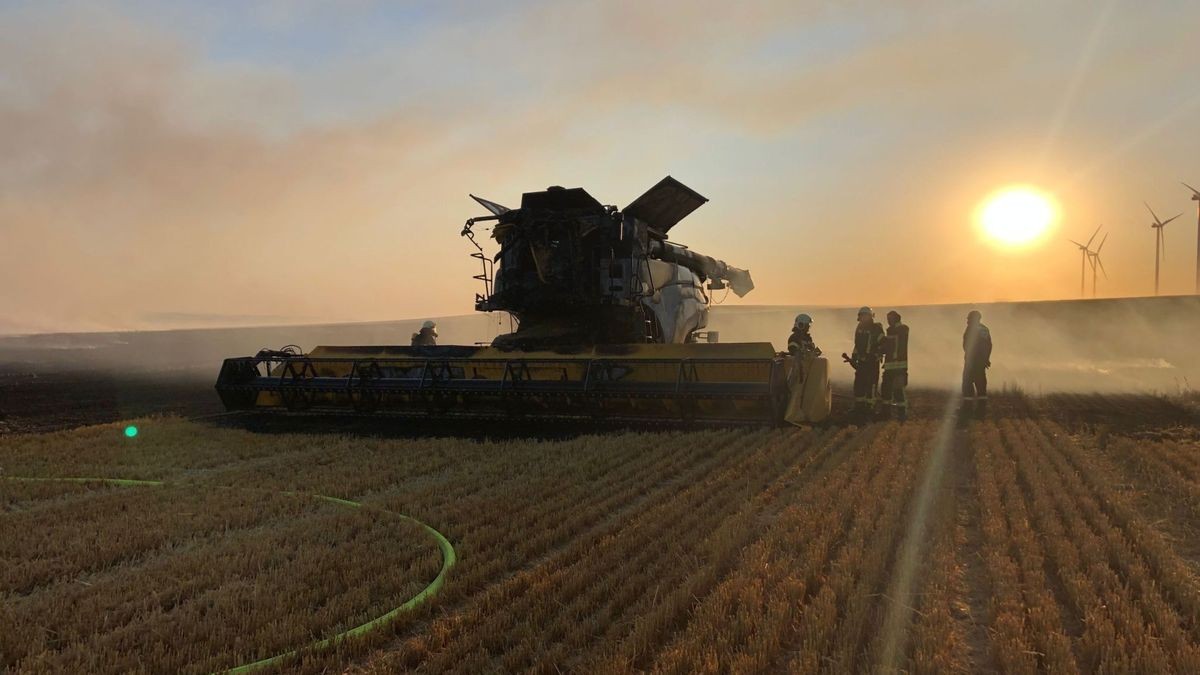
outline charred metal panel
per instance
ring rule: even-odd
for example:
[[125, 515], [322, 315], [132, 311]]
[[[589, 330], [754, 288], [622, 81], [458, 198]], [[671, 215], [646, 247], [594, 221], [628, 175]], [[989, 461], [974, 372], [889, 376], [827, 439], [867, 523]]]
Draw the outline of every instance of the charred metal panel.
[[624, 209], [624, 213], [638, 218], [658, 232], [667, 233], [673, 226], [709, 200], [668, 175]]

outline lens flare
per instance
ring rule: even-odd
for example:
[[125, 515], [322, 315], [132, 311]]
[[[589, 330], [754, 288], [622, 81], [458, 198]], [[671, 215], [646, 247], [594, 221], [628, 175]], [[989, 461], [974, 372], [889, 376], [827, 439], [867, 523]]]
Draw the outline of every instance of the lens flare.
[[1055, 198], [1031, 186], [1011, 186], [998, 191], [985, 199], [978, 209], [976, 218], [985, 236], [994, 243], [1009, 247], [1024, 247], [1044, 239], [1058, 219], [1059, 211]]
[[137, 436], [139, 431], [137, 427], [133, 425], [128, 425], [130, 426], [125, 427], [124, 432], [125, 436], [131, 438]]

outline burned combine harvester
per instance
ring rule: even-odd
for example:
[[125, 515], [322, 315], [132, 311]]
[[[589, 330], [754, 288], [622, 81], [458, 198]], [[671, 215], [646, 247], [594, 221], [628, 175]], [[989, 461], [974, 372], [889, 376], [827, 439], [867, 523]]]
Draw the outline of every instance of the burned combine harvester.
[[[468, 220], [461, 233], [476, 247], [484, 292], [476, 296], [475, 310], [511, 314], [517, 330], [496, 338], [490, 346], [382, 346], [318, 347], [304, 355], [295, 350], [271, 351], [225, 361], [215, 386], [228, 410], [260, 409], [299, 412], [359, 412], [433, 418], [491, 418], [750, 423], [817, 421], [829, 412], [828, 364], [820, 358], [807, 363], [803, 380], [791, 356], [777, 354], [769, 342], [721, 344], [706, 329], [710, 291], [728, 289], [741, 297], [754, 288], [750, 273], [668, 241], [669, 230], [708, 200], [669, 176], [624, 209], [603, 205], [581, 188], [554, 188], [524, 194], [518, 210], [474, 197], [491, 214]], [[500, 251], [492, 258], [475, 241], [475, 226], [489, 222]]]

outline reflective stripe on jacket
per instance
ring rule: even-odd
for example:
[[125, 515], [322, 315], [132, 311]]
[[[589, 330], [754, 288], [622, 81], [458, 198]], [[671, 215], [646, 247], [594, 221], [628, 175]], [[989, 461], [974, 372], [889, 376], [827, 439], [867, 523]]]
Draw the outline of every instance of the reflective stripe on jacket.
[[883, 341], [882, 350], [885, 359], [884, 370], [891, 370], [906, 369], [909, 337], [909, 327], [902, 323], [887, 327], [886, 335]]
[[878, 360], [880, 356], [880, 343], [884, 336], [883, 326], [877, 322], [873, 322], [866, 327], [859, 325], [855, 329], [853, 357], [857, 359], [871, 359]]

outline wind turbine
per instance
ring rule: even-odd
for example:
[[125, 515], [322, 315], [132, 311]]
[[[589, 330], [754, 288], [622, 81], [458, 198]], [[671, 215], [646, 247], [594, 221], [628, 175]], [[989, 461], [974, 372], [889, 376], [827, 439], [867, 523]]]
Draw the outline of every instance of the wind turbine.
[[1185, 183], [1180, 183], [1193, 192], [1191, 199], [1197, 202], [1198, 206], [1197, 229], [1197, 255], [1195, 292], [1200, 296], [1200, 191]]
[[1169, 223], [1179, 217], [1182, 213], [1174, 216], [1164, 221], [1160, 220], [1147, 203], [1143, 202], [1154, 218], [1154, 222], [1149, 226], [1156, 230], [1155, 282], [1155, 295], [1159, 295], [1160, 265], [1160, 258], [1165, 260], [1165, 248], [1164, 227]]
[[1091, 253], [1090, 246], [1095, 237], [1098, 233], [1102, 226], [1101, 224], [1096, 230], [1085, 245], [1073, 240], [1068, 240], [1077, 246], [1081, 253], [1081, 283], [1080, 298], [1086, 297], [1085, 280], [1086, 282], [1086, 267]]
[[1108, 232], [1101, 241], [1096, 250], [1088, 253], [1089, 261], [1092, 267], [1093, 294], [1093, 298], [1097, 297], [1097, 278], [1096, 274], [1097, 266], [1108, 280], [1107, 274], [1100, 257], [1100, 253], [1107, 238]]

